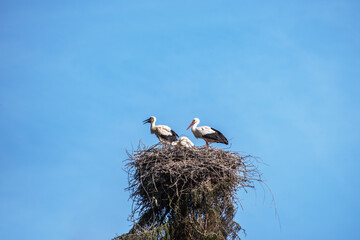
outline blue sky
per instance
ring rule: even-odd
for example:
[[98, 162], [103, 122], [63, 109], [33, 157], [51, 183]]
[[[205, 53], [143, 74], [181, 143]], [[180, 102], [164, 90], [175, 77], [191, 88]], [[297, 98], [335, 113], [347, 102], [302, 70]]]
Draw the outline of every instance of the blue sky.
[[131, 207], [127, 186], [127, 176], [123, 170], [126, 151], [136, 147], [140, 139], [150, 146], [158, 141], [141, 122], [152, 115], [156, 116], [159, 124], [169, 124], [180, 136], [187, 136], [197, 145], [204, 145], [203, 141], [195, 139], [187, 127], [195, 116], [200, 118], [202, 124], [217, 128], [230, 140], [231, 150], [259, 156], [267, 165], [260, 165], [264, 177], [274, 196], [281, 225], [281, 230], [269, 192], [258, 186], [257, 190], [239, 194], [244, 209], [237, 212], [236, 219], [247, 231], [247, 239], [359, 239], [360, 191], [359, 183], [360, 83], [360, 37], [359, 16], [360, 4], [356, 1], [215, 1], [63, 1], [59, 3], [44, 1], [1, 1], [0, 7], [0, 239], [109, 239], [130, 229], [130, 224], [127, 220]]

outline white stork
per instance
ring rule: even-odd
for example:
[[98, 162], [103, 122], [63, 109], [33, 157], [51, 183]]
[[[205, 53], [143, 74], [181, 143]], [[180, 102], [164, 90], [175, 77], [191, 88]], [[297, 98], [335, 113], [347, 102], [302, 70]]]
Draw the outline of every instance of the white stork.
[[223, 143], [227, 145], [228, 143], [228, 141], [224, 135], [219, 131], [215, 129], [208, 126], [203, 126], [197, 127], [200, 122], [201, 121], [197, 118], [194, 118], [191, 124], [190, 125], [187, 129], [188, 130], [192, 125], [192, 129], [191, 129], [193, 133], [196, 138], [201, 138], [206, 141], [206, 146], [209, 147], [209, 142]]
[[159, 125], [155, 126], [156, 118], [157, 117], [152, 116], [151, 117], [143, 121], [144, 124], [149, 123], [151, 123], [151, 125], [150, 129], [151, 133], [156, 135], [160, 141], [161, 142], [168, 144], [177, 141], [178, 136], [176, 132], [175, 132], [169, 127], [165, 125]]
[[190, 139], [186, 137], [182, 137], [177, 141], [172, 143], [172, 145], [177, 146], [182, 146], [188, 148], [190, 148], [194, 146], [194, 145]]

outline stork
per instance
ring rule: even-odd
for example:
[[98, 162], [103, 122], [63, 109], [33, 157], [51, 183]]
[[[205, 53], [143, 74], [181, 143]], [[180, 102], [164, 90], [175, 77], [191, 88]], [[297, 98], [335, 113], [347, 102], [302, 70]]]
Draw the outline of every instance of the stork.
[[182, 136], [184, 137], [182, 137], [177, 141], [172, 143], [172, 145], [176, 146], [180, 146], [184, 147], [189, 148], [193, 147], [194, 145], [190, 139], [186, 137]]
[[201, 121], [197, 118], [194, 118], [192, 122], [187, 129], [188, 130], [192, 125], [192, 129], [191, 129], [193, 133], [196, 138], [201, 138], [206, 141], [206, 146], [209, 147], [209, 142], [221, 143], [228, 144], [228, 141], [224, 135], [219, 131], [215, 129], [208, 126], [203, 126], [197, 127], [200, 122]]
[[173, 142], [177, 141], [178, 136], [179, 135], [175, 132], [169, 127], [165, 125], [159, 125], [155, 126], [156, 118], [157, 117], [152, 116], [151, 117], [143, 121], [144, 124], [149, 123], [151, 124], [150, 130], [152, 134], [155, 134], [161, 142], [168, 144], [170, 144]]

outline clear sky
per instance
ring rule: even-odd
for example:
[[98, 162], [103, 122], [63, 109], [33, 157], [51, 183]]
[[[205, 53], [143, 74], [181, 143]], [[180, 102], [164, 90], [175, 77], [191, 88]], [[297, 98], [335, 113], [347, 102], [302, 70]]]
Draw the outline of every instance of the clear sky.
[[187, 136], [197, 145], [203, 145], [204, 141], [195, 139], [190, 130], [185, 130], [195, 116], [201, 119], [201, 124], [211, 126], [221, 131], [231, 142], [231, 150], [259, 156], [266, 165], [260, 165], [265, 180], [273, 192], [281, 225], [280, 229], [270, 194], [259, 186], [256, 192], [238, 193], [243, 203], [235, 218], [247, 231], [247, 240], [270, 239], [286, 240], [309, 239], [360, 239], [359, 171], [360, 113], [360, 5], [358, 1], [341, 0], [247, 1], [31, 1], [4, 0], [0, 5], [0, 239], [55, 240], [74, 239], [110, 239], [129, 230], [131, 223], [127, 221], [131, 207], [127, 186], [127, 176], [123, 170], [126, 151], [136, 147], [140, 139], [149, 146], [159, 141], [141, 121], [153, 115], [157, 117], [159, 124], [169, 125], [181, 136]]

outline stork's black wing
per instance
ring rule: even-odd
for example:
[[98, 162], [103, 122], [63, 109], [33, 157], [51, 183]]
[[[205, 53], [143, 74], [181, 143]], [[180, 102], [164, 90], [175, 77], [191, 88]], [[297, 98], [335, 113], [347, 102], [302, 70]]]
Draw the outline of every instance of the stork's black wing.
[[213, 128], [211, 128], [214, 132], [215, 133], [212, 133], [208, 134], [202, 136], [205, 138], [206, 138], [214, 140], [214, 141], [219, 143], [223, 143], [227, 145], [228, 143], [228, 141], [224, 135], [219, 131]]
[[172, 142], [177, 141], [178, 135], [175, 131], [171, 130], [171, 135], [160, 135], [161, 138], [169, 142]]

